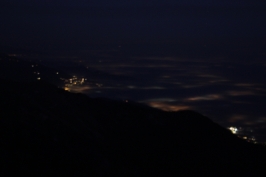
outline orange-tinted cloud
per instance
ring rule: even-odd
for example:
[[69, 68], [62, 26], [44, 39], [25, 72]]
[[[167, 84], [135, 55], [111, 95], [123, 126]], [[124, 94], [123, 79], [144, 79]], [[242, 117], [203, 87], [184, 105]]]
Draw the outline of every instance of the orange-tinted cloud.
[[175, 111], [184, 110], [191, 109], [191, 107], [190, 106], [182, 105], [175, 105], [164, 102], [154, 101], [155, 102], [151, 102], [147, 103], [149, 106], [160, 109], [166, 111]]
[[195, 97], [191, 97], [184, 100], [186, 101], [195, 101], [210, 100], [214, 100], [223, 99], [223, 96], [218, 94], [211, 94], [207, 95], [199, 96]]

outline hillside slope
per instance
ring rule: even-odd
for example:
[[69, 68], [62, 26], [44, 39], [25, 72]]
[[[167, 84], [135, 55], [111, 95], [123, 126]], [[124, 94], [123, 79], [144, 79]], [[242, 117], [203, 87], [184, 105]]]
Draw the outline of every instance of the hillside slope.
[[170, 176], [182, 175], [186, 176], [191, 175], [236, 175], [243, 174], [247, 176], [264, 173], [264, 165], [266, 161], [266, 152], [264, 148], [246, 142], [238, 138], [206, 117], [193, 111], [166, 112], [135, 103], [110, 100], [102, 98], [91, 98], [85, 95], [67, 92], [43, 81], [23, 83], [2, 80], [0, 90], [0, 130], [1, 136], [0, 145], [1, 165], [1, 173], [9, 176], [17, 174], [40, 176], [56, 176], [60, 175], [83, 176]]

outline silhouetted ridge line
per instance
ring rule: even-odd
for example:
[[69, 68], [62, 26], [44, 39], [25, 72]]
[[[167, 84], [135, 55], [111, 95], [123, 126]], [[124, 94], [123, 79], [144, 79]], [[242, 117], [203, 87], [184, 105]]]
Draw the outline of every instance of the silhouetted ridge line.
[[254, 176], [264, 172], [266, 159], [265, 149], [259, 146], [250, 144], [239, 138], [201, 114], [191, 111], [166, 112], [136, 103], [118, 101], [102, 98], [91, 98], [85, 95], [67, 92], [43, 81], [23, 83], [1, 80], [0, 95], [0, 129], [1, 137], [0, 146], [1, 162], [5, 165], [1, 167], [1, 175], [11, 176], [17, 174], [22, 174], [38, 176], [60, 176], [64, 175], [77, 176], [162, 176], [215, 175], [219, 174], [224, 176], [235, 175]]
[[20, 82], [33, 82], [37, 80], [44, 80], [44, 81], [52, 83], [59, 86], [64, 86], [64, 79], [66, 79], [70, 78], [70, 76], [64, 72], [56, 69], [47, 67], [37, 62], [23, 60], [22, 58], [14, 56], [10, 56], [6, 54], [2, 53], [0, 53], [0, 79], [13, 81]]

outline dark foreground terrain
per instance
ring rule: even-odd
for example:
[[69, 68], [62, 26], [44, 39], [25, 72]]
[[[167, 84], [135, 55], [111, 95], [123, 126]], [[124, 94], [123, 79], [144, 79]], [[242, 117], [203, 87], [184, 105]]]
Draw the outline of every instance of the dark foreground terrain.
[[1, 80], [0, 95], [0, 144], [1, 176], [23, 176], [27, 175], [40, 176], [147, 176], [165, 176], [212, 175], [230, 176], [235, 175], [254, 176], [265, 173], [266, 151], [262, 146], [250, 144], [238, 138], [225, 129], [198, 113], [191, 111], [165, 112], [132, 102], [114, 101], [106, 99], [86, 97], [86, 95], [70, 93], [42, 81], [34, 82], [14, 82]]

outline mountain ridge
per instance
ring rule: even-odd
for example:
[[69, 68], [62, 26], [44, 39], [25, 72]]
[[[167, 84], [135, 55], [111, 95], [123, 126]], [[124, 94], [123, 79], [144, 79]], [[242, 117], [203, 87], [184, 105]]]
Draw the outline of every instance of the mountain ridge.
[[68, 92], [44, 81], [36, 81], [25, 84], [17, 82], [2, 80], [3, 85], [0, 89], [1, 143], [1, 160], [5, 165], [0, 173], [7, 174], [21, 173], [30, 175], [53, 176], [61, 175], [82, 176], [90, 175], [95, 176], [166, 176], [179, 175], [186, 176], [190, 174], [195, 175], [220, 174], [224, 175], [233, 174], [256, 175], [264, 171], [263, 165], [266, 160], [266, 153], [265, 148], [248, 143], [232, 134], [229, 130], [223, 128], [206, 117], [194, 111], [167, 112], [136, 103], [102, 98], [91, 98], [82, 94]]

